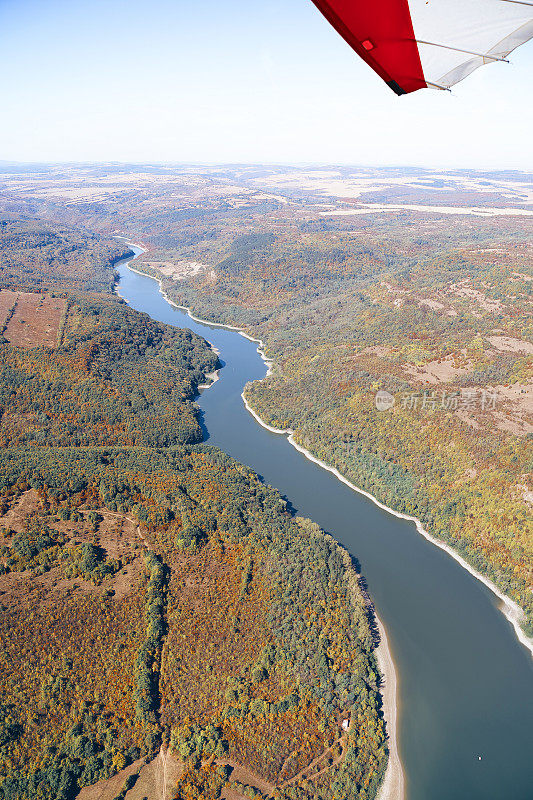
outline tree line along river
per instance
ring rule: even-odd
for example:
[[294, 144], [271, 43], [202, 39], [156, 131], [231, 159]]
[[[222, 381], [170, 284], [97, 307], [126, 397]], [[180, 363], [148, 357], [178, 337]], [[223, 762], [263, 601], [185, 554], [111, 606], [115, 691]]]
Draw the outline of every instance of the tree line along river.
[[389, 514], [295, 450], [283, 435], [272, 433], [259, 425], [246, 409], [240, 396], [246, 382], [265, 377], [266, 367], [254, 343], [233, 330], [194, 321], [189, 315], [171, 305], [159, 291], [158, 281], [130, 270], [126, 261], [116, 265], [120, 276], [120, 294], [132, 307], [162, 322], [190, 329], [207, 339], [219, 351], [222, 367], [219, 380], [198, 397], [205, 440], [255, 470], [264, 481], [278, 489], [294, 511], [313, 520], [340, 542], [358, 561], [377, 612], [386, 629], [398, 677], [399, 749], [406, 780], [406, 800], [533, 800], [533, 660], [529, 651], [519, 642], [512, 627], [500, 611], [498, 597], [446, 553], [421, 536], [412, 523]]

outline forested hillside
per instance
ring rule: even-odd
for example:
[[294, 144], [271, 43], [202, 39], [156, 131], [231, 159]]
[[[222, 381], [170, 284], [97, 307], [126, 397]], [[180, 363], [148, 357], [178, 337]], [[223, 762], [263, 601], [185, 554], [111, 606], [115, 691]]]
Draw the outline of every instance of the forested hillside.
[[197, 421], [193, 398], [206, 373], [214, 371], [218, 358], [197, 335], [155, 323], [131, 310], [116, 297], [72, 295], [68, 298], [61, 345], [58, 349], [40, 348], [24, 349], [5, 343], [0, 356], [0, 440], [4, 445], [31, 446], [54, 443], [60, 445], [127, 445], [164, 446], [201, 441], [201, 431]]
[[[0, 210], [40, 217], [47, 229], [127, 236], [148, 248], [135, 266], [161, 280], [167, 295], [205, 319], [237, 325], [262, 340], [276, 367], [268, 379], [245, 389], [249, 402], [272, 426], [294, 429], [296, 440], [392, 508], [414, 515], [524, 608], [528, 634], [533, 632], [531, 477], [533, 388], [531, 311], [533, 182], [530, 174], [456, 172], [441, 176], [422, 170], [354, 168], [218, 167], [90, 165], [74, 169], [55, 164], [38, 176], [22, 170], [3, 177]], [[153, 791], [161, 759], [142, 765], [161, 746], [180, 798], [236, 797], [372, 797], [385, 763], [383, 730], [359, 589], [352, 609], [343, 598], [354, 577], [346, 565], [339, 574], [331, 542], [308, 522], [291, 519], [277, 499], [250, 514], [242, 504], [243, 475], [259, 493], [267, 490], [239, 466], [199, 444], [192, 397], [209, 350], [150, 322], [139, 334], [126, 308], [103, 292], [112, 276], [113, 255], [94, 271], [99, 286], [73, 282], [66, 291], [38, 291], [19, 279], [0, 293], [6, 368], [28, 371], [0, 430], [27, 457], [61, 465], [73, 443], [89, 486], [96, 452], [101, 475], [113, 474], [112, 489], [85, 504], [65, 493], [59, 501], [77, 507], [71, 519], [47, 522], [53, 547], [68, 549], [58, 565], [38, 550], [29, 569], [38, 573], [44, 565], [68, 594], [68, 603], [93, 591], [115, 591], [108, 603], [138, 602], [138, 637], [123, 649], [134, 671], [123, 670], [125, 713], [141, 739], [123, 733], [122, 760], [98, 770], [100, 779], [131, 761], [103, 790], [102, 800], [141, 800]], [[11, 551], [26, 523], [15, 519], [6, 538], [6, 580], [20, 580], [23, 559]], [[54, 408], [42, 405], [48, 379], [54, 387]], [[139, 542], [162, 560], [159, 564], [134, 552]], [[307, 662], [297, 661], [292, 633], [298, 633]], [[338, 625], [352, 645], [346, 654], [334, 635]], [[145, 479], [153, 473], [159, 496], [149, 494]], [[29, 476], [16, 503], [24, 504], [32, 485]], [[352, 703], [348, 734], [341, 725], [348, 703]], [[26, 460], [15, 468], [11, 481], [32, 465]], [[234, 490], [214, 479], [221, 468]], [[270, 535], [274, 517], [283, 547]], [[148, 587], [164, 585], [162, 601]], [[53, 744], [64, 759], [70, 746]], [[79, 800], [95, 800], [86, 786]], [[191, 488], [201, 479], [201, 499]], [[150, 620], [142, 602], [148, 591]], [[174, 425], [163, 424], [170, 408]], [[115, 472], [124, 461], [129, 475]], [[314, 597], [326, 597], [318, 610]]]
[[0, 215], [0, 288], [27, 289], [34, 291], [63, 291], [67, 289], [108, 291], [113, 282], [113, 264], [129, 252], [128, 248], [117, 243], [79, 229], [4, 213]]
[[[278, 494], [260, 484], [253, 474], [212, 449], [170, 451], [62, 448], [2, 451], [3, 545], [1, 676], [5, 688], [0, 797], [71, 797], [75, 787], [92, 783], [141, 758], [150, 759], [166, 744], [186, 766], [177, 797], [189, 797], [194, 785], [208, 797], [218, 797], [232, 771], [221, 767], [237, 761], [268, 782], [279, 797], [332, 797], [340, 788], [344, 797], [373, 797], [385, 765], [385, 743], [377, 690], [377, 675], [365, 605], [347, 555], [308, 521], [290, 519]], [[304, 781], [284, 784], [317, 758], [321, 762]], [[120, 553], [109, 559], [113, 535], [120, 542]], [[341, 731], [341, 721], [350, 718], [350, 732]], [[213, 754], [217, 762], [199, 768]], [[216, 778], [217, 790], [204, 788]]]
[[[452, 172], [442, 175], [420, 170], [343, 167], [311, 168], [240, 166], [190, 168], [169, 165], [144, 167], [138, 172], [119, 166], [90, 166], [75, 179], [66, 167], [50, 167], [44, 176], [6, 175], [0, 209], [25, 209], [68, 224], [89, 224], [102, 231], [124, 230], [144, 239], [148, 249], [136, 266], [162, 279], [167, 293], [178, 303], [188, 305], [202, 318], [242, 326], [265, 342], [279, 369], [268, 381], [248, 388], [248, 399], [270, 424], [294, 428], [296, 439], [392, 507], [418, 516], [430, 531], [446, 540], [524, 608], [530, 634], [533, 622], [531, 506], [533, 493], [531, 478], [533, 392], [531, 310], [531, 202], [532, 176], [524, 173]], [[374, 399], [380, 389], [392, 395], [394, 408], [378, 412]]]
[[[173, 763], [178, 786], [169, 785], [169, 798], [268, 797], [290, 800], [374, 798], [388, 760], [385, 731], [381, 710], [372, 616], [348, 554], [309, 520], [291, 516], [284, 501], [251, 472], [216, 449], [201, 445], [194, 394], [219, 361], [207, 343], [197, 335], [151, 321], [110, 293], [82, 291], [78, 285], [62, 289], [63, 310], [51, 337], [39, 321], [51, 295], [43, 290], [42, 272], [20, 292], [7, 280], [8, 302], [35, 295], [34, 318], [25, 337], [16, 337], [7, 320], [0, 346], [0, 678], [3, 688], [0, 710], [0, 799], [70, 800], [96, 783], [94, 796], [107, 797], [105, 780], [114, 775], [123, 782], [115, 794], [125, 799], [137, 783], [152, 797], [156, 778], [147, 778], [159, 753]], [[51, 253], [50, 274], [61, 274]], [[21, 240], [27, 223], [18, 222]]]

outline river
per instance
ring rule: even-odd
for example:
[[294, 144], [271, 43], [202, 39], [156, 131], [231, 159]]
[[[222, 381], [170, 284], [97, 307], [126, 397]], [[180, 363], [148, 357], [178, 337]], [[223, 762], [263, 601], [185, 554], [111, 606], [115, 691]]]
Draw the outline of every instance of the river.
[[359, 563], [378, 614], [385, 626], [399, 681], [399, 748], [406, 778], [406, 800], [533, 800], [533, 660], [529, 651], [518, 641], [513, 628], [500, 611], [497, 597], [446, 553], [420, 535], [413, 524], [389, 514], [295, 450], [285, 437], [262, 428], [245, 408], [240, 394], [247, 381], [263, 378], [267, 369], [253, 342], [234, 331], [195, 321], [165, 300], [155, 279], [132, 272], [124, 261], [116, 266], [120, 279], [119, 293], [132, 307], [162, 322], [191, 329], [211, 342], [219, 352], [222, 365], [220, 379], [198, 397], [205, 440], [255, 470], [269, 484], [277, 488], [297, 513], [311, 518], [347, 548]]

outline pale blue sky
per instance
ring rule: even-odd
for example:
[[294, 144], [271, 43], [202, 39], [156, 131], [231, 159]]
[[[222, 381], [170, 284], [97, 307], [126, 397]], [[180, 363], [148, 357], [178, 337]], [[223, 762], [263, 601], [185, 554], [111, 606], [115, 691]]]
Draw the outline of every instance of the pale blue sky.
[[398, 99], [365, 64], [361, 62], [319, 14], [310, 0], [19, 0], [0, 0], [0, 159], [54, 161], [313, 162], [533, 169], [533, 43], [526, 44], [511, 56], [512, 65], [495, 64], [480, 69], [449, 94], [427, 90]]

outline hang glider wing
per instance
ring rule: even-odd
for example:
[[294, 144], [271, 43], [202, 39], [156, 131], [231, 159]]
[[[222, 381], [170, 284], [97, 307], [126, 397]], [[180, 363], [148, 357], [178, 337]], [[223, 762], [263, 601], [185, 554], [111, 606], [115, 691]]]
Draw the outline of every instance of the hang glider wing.
[[522, 0], [312, 0], [342, 37], [377, 73], [398, 94], [406, 94], [424, 88], [448, 89], [484, 64], [504, 61], [510, 52], [533, 37], [533, 2]]

